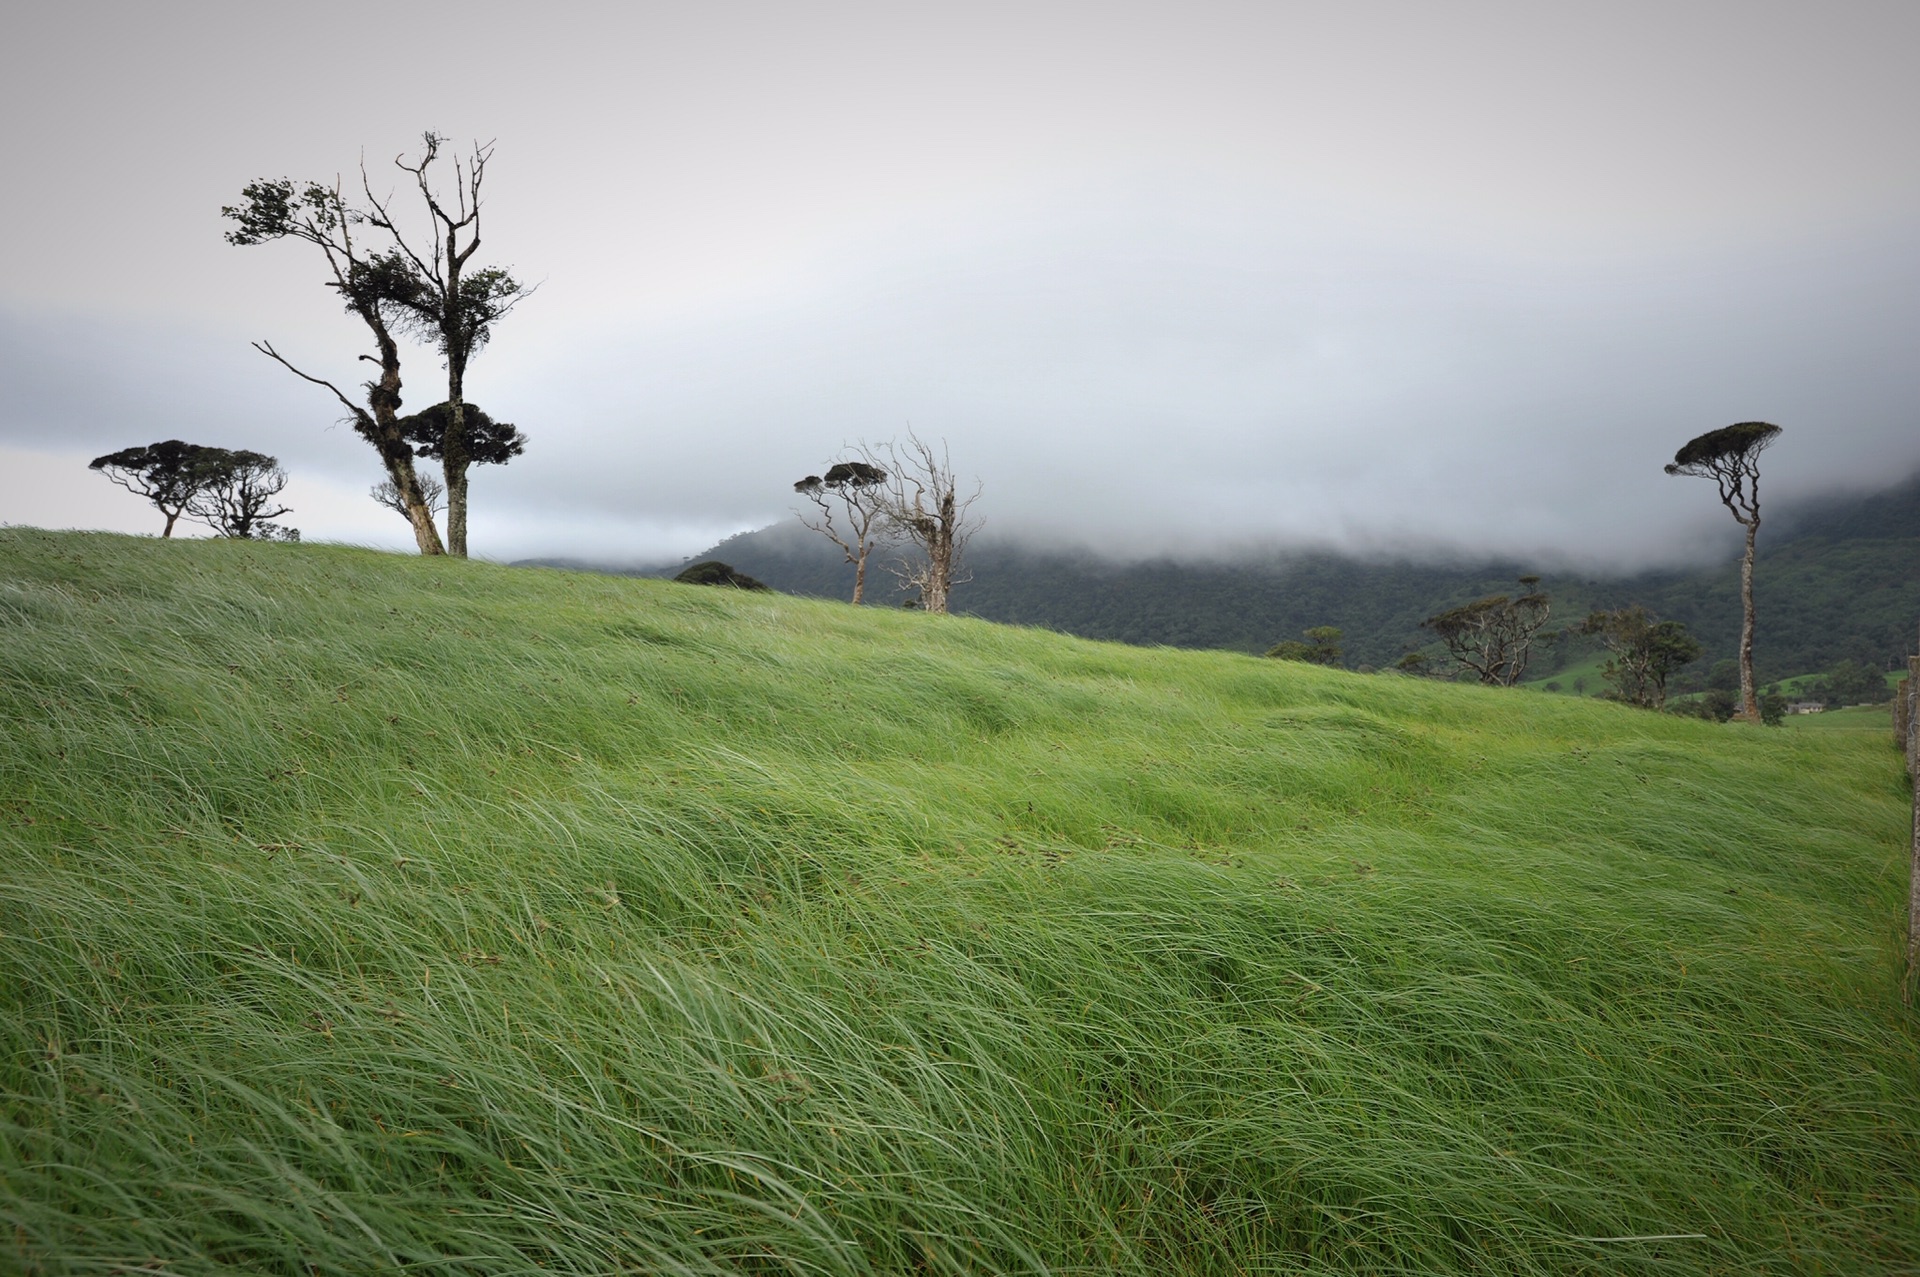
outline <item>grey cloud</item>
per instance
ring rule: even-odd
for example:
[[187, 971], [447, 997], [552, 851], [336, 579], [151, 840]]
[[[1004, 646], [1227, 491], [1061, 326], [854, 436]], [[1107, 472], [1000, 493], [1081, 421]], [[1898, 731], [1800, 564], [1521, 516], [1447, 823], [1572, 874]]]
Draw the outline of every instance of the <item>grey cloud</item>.
[[[1719, 548], [1725, 532], [1710, 493], [1659, 474], [1660, 463], [1693, 432], [1757, 416], [1789, 428], [1769, 467], [1769, 491], [1783, 497], [1897, 477], [1920, 460], [1910, 432], [1920, 373], [1906, 356], [1920, 336], [1920, 254], [1899, 237], [1751, 252], [1555, 263], [1399, 241], [1307, 213], [1280, 225], [1102, 206], [919, 252], [905, 242], [822, 271], [823, 286], [765, 297], [728, 315], [580, 333], [559, 313], [517, 315], [474, 371], [472, 395], [531, 433], [528, 457], [477, 477], [476, 534], [497, 558], [551, 552], [661, 558], [788, 515], [791, 483], [846, 443], [915, 431], [949, 441], [957, 468], [987, 485], [981, 507], [997, 533], [1068, 540], [1117, 554], [1202, 553], [1248, 542], [1325, 543], [1436, 554], [1475, 551], [1630, 564], [1692, 558]], [[0, 438], [102, 447], [180, 432], [270, 448], [344, 486], [377, 478], [370, 451], [343, 427], [327, 430], [334, 406], [224, 334], [14, 317], [6, 319], [9, 403]], [[435, 369], [423, 351], [409, 367], [415, 401], [431, 395]], [[301, 332], [336, 369], [349, 355]]]

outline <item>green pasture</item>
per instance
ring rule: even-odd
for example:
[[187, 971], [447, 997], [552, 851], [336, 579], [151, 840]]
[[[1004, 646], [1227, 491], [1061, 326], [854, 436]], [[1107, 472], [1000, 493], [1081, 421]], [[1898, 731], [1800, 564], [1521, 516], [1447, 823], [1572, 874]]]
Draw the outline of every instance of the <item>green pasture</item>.
[[715, 589], [301, 545], [169, 541], [0, 527], [0, 1271], [27, 1273], [1502, 1274], [1896, 1273], [1920, 1270], [1920, 1043], [1900, 996], [1909, 790], [1886, 733], [1715, 725], [1605, 704], [1217, 653], [1128, 648], [975, 621]]

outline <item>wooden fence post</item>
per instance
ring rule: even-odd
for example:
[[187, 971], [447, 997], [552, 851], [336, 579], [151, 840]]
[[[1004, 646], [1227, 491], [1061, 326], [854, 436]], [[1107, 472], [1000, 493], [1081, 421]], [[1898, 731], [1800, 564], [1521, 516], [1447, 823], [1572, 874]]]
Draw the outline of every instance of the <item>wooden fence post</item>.
[[1899, 700], [1905, 711], [1905, 750], [1909, 780], [1914, 781], [1910, 851], [1909, 911], [1905, 960], [1902, 985], [1903, 1003], [1911, 1007], [1915, 980], [1916, 962], [1920, 960], [1920, 712], [1920, 655], [1908, 659], [1908, 676], [1904, 684], [1905, 695]]

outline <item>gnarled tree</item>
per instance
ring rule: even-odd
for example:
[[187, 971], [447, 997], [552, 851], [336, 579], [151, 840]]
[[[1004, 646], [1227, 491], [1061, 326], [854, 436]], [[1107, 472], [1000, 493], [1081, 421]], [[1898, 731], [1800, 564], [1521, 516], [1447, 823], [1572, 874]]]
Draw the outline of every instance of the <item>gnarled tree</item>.
[[142, 447], [130, 447], [93, 459], [88, 467], [105, 475], [116, 484], [150, 501], [167, 519], [161, 536], [169, 538], [180, 516], [187, 511], [196, 494], [212, 479], [213, 465], [220, 450], [169, 439]]
[[1756, 421], [1738, 423], [1697, 436], [1676, 452], [1673, 462], [1664, 467], [1666, 474], [1711, 478], [1716, 482], [1722, 502], [1746, 531], [1742, 566], [1743, 623], [1739, 651], [1742, 713], [1751, 721], [1761, 721], [1762, 716], [1754, 678], [1752, 654], [1755, 628], [1755, 610], [1752, 584], [1756, 537], [1760, 519], [1758, 455], [1782, 433], [1780, 426]]
[[225, 238], [235, 246], [251, 246], [291, 237], [319, 248], [333, 277], [327, 283], [344, 301], [345, 309], [363, 322], [373, 340], [375, 354], [359, 356], [380, 371], [363, 385], [365, 405], [354, 402], [331, 381], [307, 373], [287, 360], [268, 342], [254, 342], [254, 347], [306, 381], [329, 390], [344, 407], [356, 432], [375, 448], [402, 504], [422, 555], [441, 555], [443, 547], [414, 470], [412, 450], [399, 427], [401, 367], [396, 331], [405, 327], [416, 313], [423, 285], [410, 262], [395, 252], [370, 253], [354, 239], [353, 227], [363, 216], [346, 204], [339, 187], [281, 179], [255, 181], [242, 189], [243, 204], [222, 208], [222, 215], [238, 224]]
[[[817, 516], [799, 515], [803, 525], [824, 535], [843, 551], [846, 562], [855, 566], [855, 579], [851, 601], [857, 606], [862, 602], [869, 556], [888, 526], [884, 516], [888, 472], [864, 457], [839, 460], [822, 475], [810, 475], [793, 484], [796, 492], [808, 498], [819, 512]], [[836, 506], [843, 524], [836, 524]]]
[[435, 189], [433, 170], [448, 139], [431, 131], [423, 135], [423, 151], [415, 161], [398, 156], [395, 166], [411, 176], [425, 208], [430, 229], [424, 238], [408, 236], [393, 212], [392, 201], [375, 196], [363, 167], [362, 181], [369, 206], [363, 218], [389, 235], [420, 286], [405, 302], [414, 328], [437, 343], [447, 371], [444, 428], [438, 448], [447, 494], [447, 549], [455, 557], [467, 555], [468, 467], [481, 462], [471, 453], [464, 388], [468, 363], [490, 340], [492, 326], [531, 292], [502, 267], [474, 267], [470, 261], [480, 245], [482, 187], [493, 144], [475, 144], [466, 160], [453, 156], [451, 194]]
[[939, 452], [910, 432], [905, 447], [889, 442], [867, 459], [888, 474], [881, 488], [880, 513], [888, 528], [911, 549], [890, 567], [904, 589], [918, 590], [917, 604], [926, 611], [943, 614], [949, 611], [952, 588], [970, 579], [961, 567], [964, 549], [979, 524], [969, 513], [980, 493], [978, 484], [966, 498], [959, 497], [957, 483], [944, 443]]
[[297, 534], [279, 528], [269, 521], [289, 512], [291, 508], [272, 504], [289, 480], [276, 458], [251, 450], [209, 449], [220, 456], [210, 464], [208, 481], [190, 499], [186, 512], [222, 536], [234, 539], [297, 539]]
[[1549, 596], [1537, 588], [1540, 577], [1529, 575], [1518, 579], [1526, 591], [1518, 596], [1500, 595], [1483, 598], [1428, 618], [1420, 623], [1440, 638], [1455, 661], [1475, 674], [1481, 684], [1512, 687], [1524, 674], [1535, 638], [1550, 616]]
[[1638, 604], [1628, 607], [1590, 613], [1578, 632], [1598, 638], [1610, 654], [1601, 674], [1614, 687], [1609, 698], [1657, 710], [1665, 704], [1668, 680], [1676, 670], [1698, 658], [1703, 648], [1680, 622], [1659, 620]]

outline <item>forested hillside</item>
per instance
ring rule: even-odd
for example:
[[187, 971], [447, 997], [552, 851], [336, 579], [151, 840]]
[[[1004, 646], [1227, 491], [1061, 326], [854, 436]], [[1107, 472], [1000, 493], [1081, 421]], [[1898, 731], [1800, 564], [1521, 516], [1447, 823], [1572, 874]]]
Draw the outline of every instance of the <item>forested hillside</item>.
[[[1234, 562], [1108, 561], [1086, 554], [983, 539], [969, 553], [974, 579], [956, 592], [956, 610], [993, 620], [1139, 644], [1260, 651], [1311, 626], [1332, 625], [1344, 630], [1347, 665], [1385, 667], [1429, 640], [1419, 621], [1447, 607], [1511, 587], [1517, 574], [1542, 569], [1522, 561], [1443, 564], [1365, 559], [1328, 552], [1279, 553]], [[1827, 668], [1848, 657], [1882, 666], [1909, 650], [1920, 605], [1920, 474], [1895, 488], [1865, 497], [1837, 497], [1778, 510], [1762, 528], [1756, 584], [1759, 637], [1755, 662], [1763, 680]], [[1740, 619], [1738, 562], [1732, 554], [1713, 568], [1603, 577], [1543, 571], [1543, 583], [1554, 599], [1556, 623], [1576, 622], [1592, 608], [1640, 603], [1688, 625], [1707, 647], [1698, 669], [1735, 652]], [[852, 572], [833, 546], [794, 524], [735, 536], [694, 558], [720, 559], [784, 592], [830, 598], [850, 595]], [[1542, 658], [1541, 669], [1585, 651], [1576, 640]], [[871, 596], [882, 603], [895, 599], [883, 575]]]

